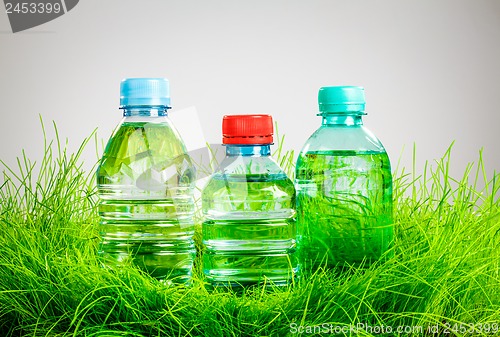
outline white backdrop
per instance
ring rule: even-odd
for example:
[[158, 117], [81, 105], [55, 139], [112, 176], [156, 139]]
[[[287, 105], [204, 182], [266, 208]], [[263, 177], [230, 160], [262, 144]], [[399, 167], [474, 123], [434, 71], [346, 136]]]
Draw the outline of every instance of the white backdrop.
[[[460, 176], [467, 162], [477, 160], [479, 148], [483, 148], [488, 171], [499, 170], [500, 80], [500, 0], [306, 0], [216, 0], [206, 1], [184, 0], [82, 0], [74, 9], [56, 20], [20, 33], [12, 34], [5, 12], [0, 13], [0, 109], [2, 130], [0, 134], [0, 158], [12, 166], [24, 148], [29, 158], [41, 158], [43, 146], [39, 115], [43, 117], [47, 130], [55, 120], [62, 138], [68, 138], [72, 151], [97, 127], [99, 137], [106, 140], [121, 117], [118, 109], [120, 80], [125, 77], [167, 77], [170, 81], [173, 110], [196, 107], [207, 142], [220, 143], [221, 121], [223, 114], [252, 113], [270, 113], [279, 124], [279, 132], [286, 135], [285, 148], [299, 150], [321, 121], [317, 115], [317, 90], [324, 85], [360, 85], [366, 88], [367, 112], [365, 123], [383, 142], [395, 167], [404, 146], [402, 165], [411, 167], [413, 142], [417, 148], [417, 167], [422, 168], [424, 160], [438, 159], [454, 140], [452, 173]], [[95, 152], [92, 147], [84, 155], [87, 168], [95, 162]]]

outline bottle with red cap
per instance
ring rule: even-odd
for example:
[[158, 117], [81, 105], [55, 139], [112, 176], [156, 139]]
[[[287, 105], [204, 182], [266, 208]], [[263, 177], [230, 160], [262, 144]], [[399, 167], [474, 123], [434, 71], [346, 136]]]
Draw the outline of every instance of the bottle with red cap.
[[224, 116], [222, 125], [223, 133], [223, 143], [226, 147], [226, 156], [203, 190], [202, 203], [204, 218], [202, 237], [205, 248], [203, 258], [203, 271], [209, 283], [214, 286], [238, 287], [259, 284], [287, 285], [291, 282], [296, 272], [295, 253], [295, 193], [294, 184], [271, 156], [270, 147], [273, 141], [273, 124], [271, 115], [257, 115], [234, 115]]

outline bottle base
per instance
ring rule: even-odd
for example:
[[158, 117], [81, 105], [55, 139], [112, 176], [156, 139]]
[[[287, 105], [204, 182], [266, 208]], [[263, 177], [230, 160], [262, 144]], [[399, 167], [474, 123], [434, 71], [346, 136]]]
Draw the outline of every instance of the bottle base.
[[285, 286], [291, 284], [297, 272], [296, 264], [293, 253], [294, 249], [287, 251], [268, 251], [264, 252], [246, 251], [213, 251], [207, 250], [204, 254], [203, 258], [204, 264], [203, 272], [208, 283], [216, 287], [229, 287], [233, 288], [246, 287], [254, 285]]
[[181, 254], [175, 254], [171, 252], [167, 252], [151, 254], [122, 252], [106, 252], [100, 251], [98, 254], [103, 267], [108, 268], [115, 271], [119, 271], [126, 268], [134, 266], [154, 278], [165, 283], [186, 284], [191, 281], [192, 271], [194, 259], [194, 252], [185, 252]]
[[259, 280], [243, 280], [245, 279], [237, 280], [233, 280], [225, 278], [221, 279], [212, 278], [206, 277], [206, 288], [210, 290], [215, 289], [226, 289], [237, 292], [244, 291], [245, 289], [249, 289], [253, 287], [272, 289], [287, 287], [293, 285], [295, 282], [294, 278], [280, 279], [274, 280], [266, 278], [263, 278]]

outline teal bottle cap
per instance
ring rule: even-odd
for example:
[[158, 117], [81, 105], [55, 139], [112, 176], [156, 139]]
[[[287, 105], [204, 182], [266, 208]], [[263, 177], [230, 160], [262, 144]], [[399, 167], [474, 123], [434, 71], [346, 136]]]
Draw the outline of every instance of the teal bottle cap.
[[169, 82], [166, 78], [127, 78], [122, 81], [120, 87], [120, 107], [122, 108], [126, 106], [163, 106], [169, 108], [171, 107], [170, 103]]
[[321, 87], [318, 94], [318, 100], [320, 115], [323, 113], [334, 113], [357, 112], [364, 114], [365, 106], [365, 96], [363, 87], [355, 86], [330, 86], [328, 87]]

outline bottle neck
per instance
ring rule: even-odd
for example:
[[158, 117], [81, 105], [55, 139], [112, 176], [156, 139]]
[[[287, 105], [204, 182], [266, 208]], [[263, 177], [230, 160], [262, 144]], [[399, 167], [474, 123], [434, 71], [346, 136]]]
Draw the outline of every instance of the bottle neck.
[[124, 106], [124, 107], [119, 108], [123, 110], [123, 116], [125, 117], [138, 116], [145, 117], [149, 117], [167, 116], [167, 111], [168, 107], [164, 106]]
[[271, 152], [270, 147], [271, 144], [256, 145], [252, 144], [246, 145], [240, 145], [226, 144], [226, 156], [232, 156], [230, 157], [239, 156], [270, 156]]
[[323, 114], [322, 117], [322, 126], [329, 125], [355, 126], [362, 125], [363, 125], [362, 116], [364, 116], [356, 113], [354, 114]]

